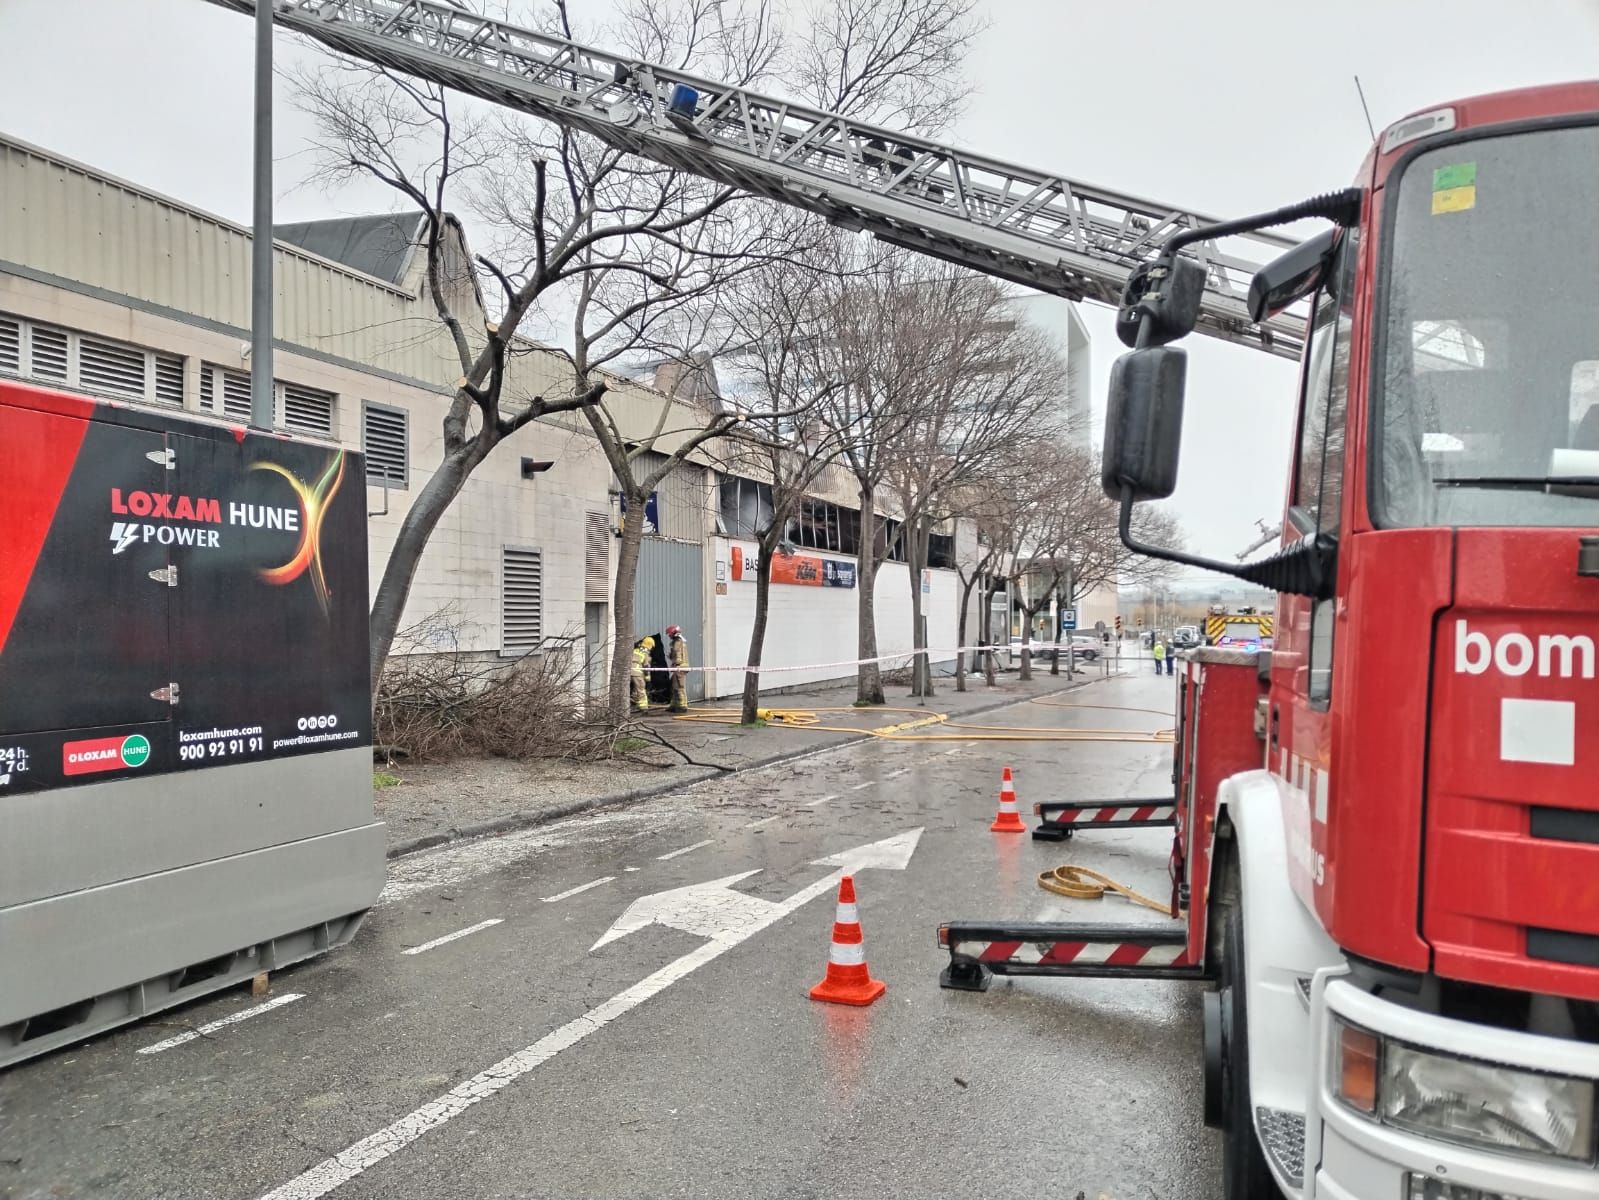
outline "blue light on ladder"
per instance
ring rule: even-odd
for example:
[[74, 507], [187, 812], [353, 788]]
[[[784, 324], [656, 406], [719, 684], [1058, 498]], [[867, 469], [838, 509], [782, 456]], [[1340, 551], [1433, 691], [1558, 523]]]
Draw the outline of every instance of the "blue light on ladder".
[[682, 84], [674, 85], [669, 102], [668, 108], [670, 113], [692, 119], [696, 112], [699, 98], [699, 93], [693, 88]]

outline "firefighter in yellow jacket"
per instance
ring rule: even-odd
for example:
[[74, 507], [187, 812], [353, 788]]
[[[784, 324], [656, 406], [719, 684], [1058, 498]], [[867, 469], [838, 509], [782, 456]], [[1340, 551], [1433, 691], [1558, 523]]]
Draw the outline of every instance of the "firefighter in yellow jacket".
[[646, 636], [635, 643], [631, 663], [630, 687], [633, 710], [640, 712], [647, 712], [649, 708], [649, 701], [646, 670], [655, 644], [653, 637]]
[[671, 689], [669, 711], [675, 713], [687, 712], [686, 693], [686, 676], [689, 663], [689, 654], [686, 641], [679, 626], [674, 624], [667, 627], [666, 631], [669, 641], [667, 656], [671, 669], [670, 682]]

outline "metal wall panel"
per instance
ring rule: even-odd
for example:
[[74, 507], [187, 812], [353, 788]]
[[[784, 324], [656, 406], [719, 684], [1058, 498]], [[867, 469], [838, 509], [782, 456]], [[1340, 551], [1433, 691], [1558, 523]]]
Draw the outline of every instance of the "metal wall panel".
[[0, 910], [0, 950], [8, 967], [0, 976], [0, 1025], [5, 1025], [324, 922], [336, 922], [370, 907], [385, 884], [384, 825], [371, 824], [52, 898]]
[[[0, 260], [112, 294], [246, 330], [250, 322], [250, 235], [247, 229], [19, 141], [0, 136]], [[452, 344], [422, 292], [423, 256], [415, 255], [409, 275], [398, 287], [279, 242], [275, 248], [274, 334], [280, 341], [448, 390], [462, 372]], [[669, 451], [704, 417], [647, 386], [619, 376], [605, 376], [610, 387], [605, 404], [626, 437], [644, 437], [658, 428], [662, 404], [673, 404], [660, 445]], [[515, 356], [506, 390], [507, 404], [539, 395], [552, 398], [570, 395], [574, 386], [565, 359], [553, 353]], [[467, 330], [481, 329], [482, 314], [461, 312]], [[588, 426], [580, 416], [557, 422], [586, 432]], [[127, 330], [96, 329], [100, 335], [127, 338]], [[473, 303], [467, 288], [459, 288], [461, 304]], [[352, 422], [342, 431], [346, 437], [358, 436]]]
[[[707, 532], [709, 495], [706, 486], [706, 473], [703, 467], [680, 463], [657, 487], [657, 510], [660, 523], [660, 536], [670, 539], [701, 543]], [[667, 455], [646, 450], [635, 461], [635, 478], [657, 469], [666, 460]]]
[[241, 854], [263, 846], [295, 843], [327, 832], [364, 826], [372, 822], [370, 747], [359, 747], [161, 775], [120, 777], [105, 783], [8, 795], [0, 814], [0, 909], [180, 868], [187, 864]]
[[[698, 543], [675, 542], [659, 538], [645, 538], [641, 548], [638, 574], [635, 619], [636, 636], [662, 634], [669, 624], [680, 624], [689, 645], [691, 665], [702, 665], [704, 661], [704, 619], [703, 546]], [[688, 675], [688, 696], [692, 701], [704, 697], [704, 676], [697, 671]]]
[[[249, 324], [249, 234], [244, 228], [187, 209], [173, 201], [117, 181], [89, 174], [83, 168], [21, 143], [0, 139], [0, 259], [115, 293], [246, 329]], [[460, 373], [447, 337], [414, 288], [398, 288], [279, 243], [275, 252], [275, 337], [422, 380], [451, 380]]]

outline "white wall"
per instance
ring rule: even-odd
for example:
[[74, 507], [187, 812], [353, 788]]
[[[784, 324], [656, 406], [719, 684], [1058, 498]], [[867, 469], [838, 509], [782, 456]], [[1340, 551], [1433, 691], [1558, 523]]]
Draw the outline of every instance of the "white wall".
[[[856, 660], [858, 589], [773, 584], [763, 657], [762, 686], [776, 687], [844, 678], [854, 674], [854, 666], [818, 666]], [[713, 595], [713, 657], [706, 665], [741, 667], [746, 662], [754, 613], [756, 585], [753, 580], [732, 580], [729, 539], [716, 538], [707, 543], [715, 559], [725, 565], [726, 594]], [[906, 565], [886, 562], [877, 575], [875, 594], [879, 654], [907, 653], [912, 646], [911, 599]], [[960, 588], [954, 570], [931, 570], [931, 591], [922, 596], [930, 649], [954, 649]], [[720, 670], [712, 674], [707, 695], [734, 696], [742, 690], [743, 675], [737, 670]], [[755, 554], [754, 544], [740, 541], [746, 556]], [[772, 667], [811, 667], [811, 670], [772, 671]], [[853, 561], [851, 556], [828, 553], [824, 557]], [[934, 662], [953, 660], [948, 653], [934, 656]], [[893, 668], [905, 662], [884, 664]]]

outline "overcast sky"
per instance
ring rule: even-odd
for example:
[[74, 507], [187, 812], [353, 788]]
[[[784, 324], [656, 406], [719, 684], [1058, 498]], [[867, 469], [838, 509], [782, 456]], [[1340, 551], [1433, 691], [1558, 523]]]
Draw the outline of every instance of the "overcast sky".
[[[1347, 0], [1339, 5], [1130, 3], [1111, 0], [988, 0], [992, 23], [969, 65], [976, 92], [954, 139], [983, 153], [1223, 217], [1271, 207], [1348, 184], [1370, 141], [1351, 77], [1359, 73], [1378, 129], [1406, 112], [1475, 93], [1599, 74], [1599, 3], [1588, 0], [1405, 2], [1401, 0]], [[0, 0], [0, 130], [213, 212], [247, 222], [250, 202], [251, 22], [200, 0]], [[1183, 465], [1174, 505], [1195, 549], [1229, 558], [1253, 538], [1255, 518], [1279, 519], [1291, 433], [1294, 369], [1283, 360], [1202, 339], [1192, 339]], [[284, 102], [276, 130], [278, 220], [297, 220], [394, 207], [382, 191], [331, 196], [296, 186], [303, 174], [306, 123]], [[1101, 404], [1109, 366], [1118, 349], [1107, 310], [1084, 307], [1094, 338], [1095, 403]], [[606, 0], [569, 0], [575, 17], [607, 8]], [[280, 38], [283, 61], [299, 54]]]

